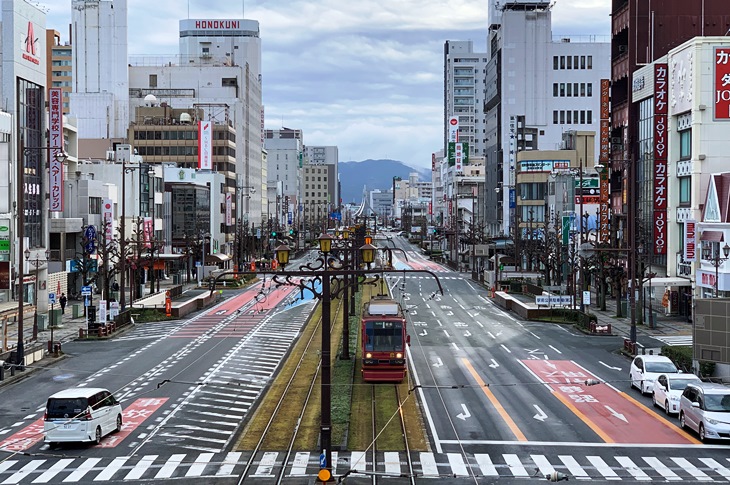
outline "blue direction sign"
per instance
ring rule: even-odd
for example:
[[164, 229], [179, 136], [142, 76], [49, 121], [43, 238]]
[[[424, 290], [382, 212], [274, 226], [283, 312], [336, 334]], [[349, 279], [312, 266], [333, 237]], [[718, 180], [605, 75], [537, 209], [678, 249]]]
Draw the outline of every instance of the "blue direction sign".
[[319, 459], [320, 468], [322, 469], [327, 467], [326, 455], [325, 453], [321, 453]]
[[49, 304], [53, 304], [57, 303], [56, 298], [56, 294], [54, 293], [49, 293], [48, 296], [49, 300]]
[[84, 235], [86, 239], [85, 249], [89, 254], [93, 254], [95, 250], [96, 229], [94, 225], [90, 225], [86, 227]]
[[92, 292], [91, 286], [82, 286], [81, 289], [81, 295], [84, 296], [91, 296]]

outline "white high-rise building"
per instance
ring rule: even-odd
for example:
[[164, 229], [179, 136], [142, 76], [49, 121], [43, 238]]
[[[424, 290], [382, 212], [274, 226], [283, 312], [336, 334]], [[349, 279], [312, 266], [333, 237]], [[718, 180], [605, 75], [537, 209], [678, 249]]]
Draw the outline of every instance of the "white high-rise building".
[[[490, 0], [490, 25], [488, 39], [489, 60], [486, 67], [486, 94], [485, 98], [486, 124], [485, 134], [479, 135], [486, 139], [485, 219], [487, 236], [509, 235], [513, 224], [516, 198], [519, 194], [515, 185], [516, 153], [523, 150], [554, 150], [560, 148], [563, 132], [572, 130], [600, 132], [600, 80], [610, 78], [610, 42], [597, 42], [595, 35], [580, 38], [554, 37], [551, 30], [551, 3], [547, 0], [514, 0], [497, 4], [497, 0]], [[587, 156], [583, 163], [591, 167], [597, 162]], [[595, 153], [599, 153], [600, 136], [596, 136]]]
[[[474, 53], [473, 41], [446, 41], [444, 47], [444, 121], [453, 116], [458, 117], [459, 121], [458, 142], [469, 142], [469, 157], [482, 156], [486, 153], [486, 139], [484, 134], [486, 125], [485, 113], [486, 71], [486, 66], [488, 59], [487, 53]], [[444, 122], [444, 150], [447, 151], [448, 131], [448, 125]]]
[[72, 0], [73, 45], [73, 85], [70, 97], [70, 113], [77, 118], [77, 124], [81, 138], [92, 139], [126, 138], [129, 121], [129, 87], [127, 49], [127, 0]]

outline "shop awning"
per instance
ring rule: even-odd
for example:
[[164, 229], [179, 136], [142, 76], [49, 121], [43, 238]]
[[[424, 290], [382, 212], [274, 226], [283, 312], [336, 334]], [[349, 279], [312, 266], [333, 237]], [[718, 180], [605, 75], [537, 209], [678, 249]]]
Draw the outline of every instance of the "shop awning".
[[214, 253], [212, 254], [206, 254], [205, 261], [207, 263], [217, 264], [228, 260], [231, 259], [229, 255], [218, 253]]
[[655, 287], [662, 287], [685, 286], [691, 286], [691, 280], [686, 278], [676, 277], [657, 277], [651, 279], [644, 282], [644, 287], [650, 286]]
[[702, 232], [700, 239], [701, 241], [718, 242], [723, 241], [723, 231], [711, 231], [707, 230]]

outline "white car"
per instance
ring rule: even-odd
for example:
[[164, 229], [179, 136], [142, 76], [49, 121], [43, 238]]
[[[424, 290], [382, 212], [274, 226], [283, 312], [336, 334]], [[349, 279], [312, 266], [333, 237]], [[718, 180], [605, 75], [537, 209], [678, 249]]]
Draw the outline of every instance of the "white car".
[[662, 407], [667, 415], [679, 413], [679, 404], [682, 393], [689, 383], [693, 383], [702, 382], [699, 378], [693, 374], [662, 374], [654, 381], [653, 388], [653, 403], [655, 407]]
[[44, 420], [44, 426], [45, 442], [51, 447], [62, 442], [91, 442], [99, 444], [102, 438], [111, 432], [119, 432], [122, 428], [122, 409], [120, 404], [108, 390], [100, 388], [73, 388], [56, 393], [48, 398]]
[[706, 442], [710, 440], [730, 440], [730, 387], [719, 384], [702, 382], [688, 384], [680, 397], [679, 419], [681, 428], [690, 428], [698, 433], [701, 441]]
[[639, 389], [642, 394], [653, 392], [654, 381], [662, 374], [677, 374], [679, 371], [673, 362], [667, 356], [651, 355], [640, 355], [635, 357], [630, 366], [630, 377], [631, 386]]

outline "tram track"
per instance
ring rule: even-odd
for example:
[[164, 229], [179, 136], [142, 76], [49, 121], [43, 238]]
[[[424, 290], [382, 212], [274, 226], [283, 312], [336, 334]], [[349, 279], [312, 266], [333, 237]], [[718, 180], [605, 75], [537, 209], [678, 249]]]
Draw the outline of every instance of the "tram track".
[[[313, 372], [309, 375], [304, 375], [312, 366], [311, 362], [307, 362], [315, 353], [319, 355], [317, 344], [321, 341], [322, 319], [321, 312], [304, 345], [297, 350], [299, 357], [289, 378], [284, 386], [271, 414], [252, 450], [253, 458], [268, 450], [284, 451], [284, 458], [280, 466], [276, 467], [274, 474], [274, 483], [281, 484], [285, 478], [285, 471], [297, 445], [300, 434], [308, 412], [311, 412], [312, 401], [317, 401], [318, 396], [316, 391], [321, 369], [322, 361], [320, 356]], [[338, 303], [330, 319], [331, 325], [330, 332], [334, 327], [343, 308], [343, 301], [337, 299]], [[251, 460], [242, 472], [238, 485], [243, 484], [250, 476], [251, 470], [255, 463]], [[291, 410], [295, 403], [302, 403], [299, 412], [295, 415]], [[281, 435], [289, 429], [289, 434], [285, 438]]]

